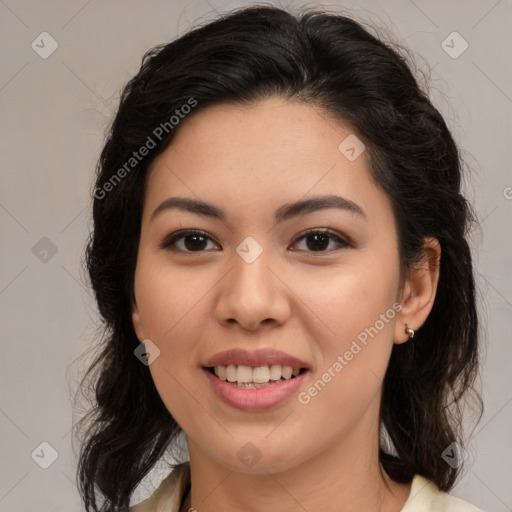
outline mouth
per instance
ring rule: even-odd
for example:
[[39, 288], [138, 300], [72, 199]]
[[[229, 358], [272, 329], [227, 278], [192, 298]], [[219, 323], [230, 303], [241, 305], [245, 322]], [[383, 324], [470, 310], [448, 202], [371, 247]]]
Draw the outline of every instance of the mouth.
[[304, 384], [308, 374], [312, 371], [311, 367], [305, 362], [289, 354], [273, 349], [262, 349], [251, 351], [240, 349], [233, 349], [215, 355], [203, 363], [202, 369], [214, 392], [219, 399], [229, 406], [240, 410], [254, 412], [272, 409], [286, 403]]
[[212, 367], [205, 367], [205, 370], [216, 376], [219, 379], [234, 387], [249, 389], [257, 389], [275, 385], [281, 382], [294, 379], [309, 370], [304, 367], [293, 367], [286, 365], [281, 365], [277, 364], [256, 366], [254, 367], [243, 365], [228, 364], [230, 365], [220, 365]]

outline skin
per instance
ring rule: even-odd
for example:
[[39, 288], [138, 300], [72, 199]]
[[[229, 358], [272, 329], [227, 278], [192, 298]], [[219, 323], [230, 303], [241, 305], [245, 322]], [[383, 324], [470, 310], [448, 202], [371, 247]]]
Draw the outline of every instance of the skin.
[[[160, 348], [160, 355], [150, 364], [150, 371], [163, 402], [186, 433], [191, 461], [192, 489], [181, 510], [192, 506], [200, 512], [246, 510], [270, 512], [299, 510], [348, 511], [365, 510], [400, 511], [410, 493], [410, 484], [397, 484], [386, 475], [378, 461], [379, 411], [383, 379], [394, 343], [410, 342], [404, 327], [420, 328], [432, 308], [438, 280], [439, 243], [426, 239], [422, 268], [408, 271], [401, 288], [396, 226], [389, 199], [370, 177], [367, 152], [350, 162], [337, 147], [354, 129], [333, 120], [310, 105], [272, 97], [248, 106], [222, 104], [196, 112], [181, 123], [170, 146], [152, 163], [145, 199], [135, 279], [134, 327], [140, 341], [148, 338]], [[401, 309], [307, 405], [295, 395], [271, 410], [251, 412], [237, 410], [218, 400], [201, 368], [206, 359], [221, 351], [236, 348], [276, 348], [307, 362], [312, 368], [298, 392], [307, 391], [366, 328], [372, 326], [396, 303]], [[344, 210], [324, 209], [275, 224], [273, 212], [283, 204], [324, 194], [338, 194], [360, 205], [366, 217]], [[228, 218], [224, 221], [178, 210], [166, 210], [150, 220], [151, 214], [163, 200], [173, 196], [201, 199], [224, 209]], [[209, 235], [198, 253], [188, 239], [177, 240], [175, 251], [158, 247], [171, 233], [183, 229], [199, 229]], [[328, 229], [352, 245], [339, 245], [333, 237], [318, 251], [314, 238], [300, 238], [309, 228]], [[235, 250], [247, 236], [252, 236], [264, 251], [253, 263], [247, 263]], [[254, 444], [262, 458], [251, 467], [246, 467], [236, 454], [248, 442]]]

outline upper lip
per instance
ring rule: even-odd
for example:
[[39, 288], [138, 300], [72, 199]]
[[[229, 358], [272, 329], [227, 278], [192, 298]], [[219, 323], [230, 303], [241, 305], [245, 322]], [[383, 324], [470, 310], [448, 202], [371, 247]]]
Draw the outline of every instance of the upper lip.
[[205, 367], [227, 366], [228, 364], [251, 366], [250, 367], [279, 365], [284, 366], [289, 366], [293, 368], [304, 368], [309, 369], [309, 365], [303, 361], [284, 352], [274, 349], [261, 349], [250, 351], [243, 349], [232, 349], [215, 354], [204, 363]]

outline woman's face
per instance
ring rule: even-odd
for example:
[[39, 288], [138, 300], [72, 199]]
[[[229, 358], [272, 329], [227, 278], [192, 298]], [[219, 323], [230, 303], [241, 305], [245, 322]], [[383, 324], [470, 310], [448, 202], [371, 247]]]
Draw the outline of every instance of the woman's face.
[[[159, 393], [168, 410], [187, 434], [191, 455], [205, 457], [231, 470], [258, 473], [288, 469], [330, 450], [378, 438], [380, 393], [392, 346], [407, 340], [399, 310], [399, 263], [396, 228], [390, 202], [370, 177], [368, 155], [349, 127], [335, 122], [311, 106], [274, 98], [243, 107], [229, 104], [213, 106], [184, 120], [171, 145], [152, 163], [145, 199], [135, 281], [134, 327], [140, 340], [149, 340], [161, 351], [149, 367]], [[158, 207], [171, 198], [181, 199], [174, 206]], [[172, 235], [185, 229], [202, 233], [182, 233], [172, 241]]]

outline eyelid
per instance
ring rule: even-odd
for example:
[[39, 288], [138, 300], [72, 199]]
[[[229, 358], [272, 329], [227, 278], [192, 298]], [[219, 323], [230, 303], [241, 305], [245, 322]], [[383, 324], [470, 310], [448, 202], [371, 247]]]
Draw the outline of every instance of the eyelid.
[[172, 233], [168, 236], [159, 244], [159, 248], [164, 250], [168, 250], [185, 254], [199, 254], [206, 251], [184, 251], [172, 248], [172, 245], [177, 241], [187, 236], [194, 235], [201, 235], [207, 239], [215, 242], [211, 235], [206, 232], [199, 229], [182, 229], [184, 230], [179, 230]]
[[[159, 245], [160, 250], [161, 249], [189, 255], [205, 253], [207, 251], [188, 251], [172, 248], [172, 245], [177, 241], [191, 235], [199, 235], [217, 244], [213, 237], [206, 232], [199, 229], [182, 229], [174, 232], [163, 240]], [[328, 228], [311, 228], [300, 234], [294, 240], [293, 244], [297, 243], [311, 234], [323, 234], [328, 235], [342, 247], [340, 248], [349, 248], [355, 246], [349, 237], [340, 234]], [[305, 252], [313, 255], [320, 256], [330, 254], [337, 250], [323, 251], [303, 251], [292, 249], [292, 251], [299, 252]]]
[[[311, 228], [296, 237], [294, 244], [295, 243], [311, 234], [323, 234], [328, 235], [340, 245], [346, 248], [351, 247], [355, 247], [349, 237], [342, 235], [337, 232], [327, 228]], [[305, 251], [314, 254], [329, 254], [333, 251]]]

